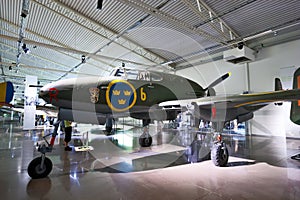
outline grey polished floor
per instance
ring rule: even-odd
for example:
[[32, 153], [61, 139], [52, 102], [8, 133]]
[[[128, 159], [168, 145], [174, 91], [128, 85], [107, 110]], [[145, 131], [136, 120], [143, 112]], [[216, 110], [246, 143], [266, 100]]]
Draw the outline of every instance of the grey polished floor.
[[[48, 178], [40, 179], [31, 179], [27, 173], [28, 162], [40, 154], [35, 150], [34, 145], [44, 135], [52, 131], [50, 129], [42, 128], [28, 132], [15, 125], [3, 124], [0, 130], [0, 199], [108, 199], [193, 199], [300, 199], [300, 161], [292, 160], [291, 156], [299, 152], [300, 140], [294, 140], [278, 137], [246, 137], [240, 134], [225, 134], [225, 140], [231, 156], [227, 167], [215, 167], [211, 161], [203, 159], [198, 163], [199, 155], [206, 152], [205, 144], [207, 144], [200, 134], [191, 130], [184, 130], [180, 131], [168, 130], [157, 131], [157, 127], [150, 127], [149, 132], [153, 138], [153, 145], [149, 148], [140, 148], [138, 144], [138, 136], [143, 132], [142, 128], [119, 130], [115, 135], [107, 136], [97, 127], [85, 128], [89, 132], [88, 145], [92, 146], [95, 150], [87, 152], [65, 152], [62, 144], [63, 134], [57, 137], [54, 151], [46, 155], [53, 161], [53, 169]], [[85, 137], [80, 132], [73, 135], [72, 145], [76, 145], [79, 140], [86, 142]]]

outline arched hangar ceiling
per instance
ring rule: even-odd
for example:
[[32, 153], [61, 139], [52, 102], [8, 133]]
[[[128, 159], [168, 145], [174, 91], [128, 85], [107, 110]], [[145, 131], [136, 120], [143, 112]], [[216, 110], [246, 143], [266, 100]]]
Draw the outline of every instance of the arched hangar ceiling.
[[[69, 77], [92, 75], [103, 76], [108, 75], [112, 67], [121, 66], [123, 61], [128, 67], [174, 70], [180, 69], [186, 65], [185, 61], [189, 59], [200, 59], [211, 56], [233, 47], [241, 41], [254, 48], [262, 41], [267, 39], [272, 42], [285, 41], [299, 38], [300, 22], [300, 0], [283, 1], [279, 0], [266, 1], [254, 0], [227, 1], [211, 0], [144, 0], [140, 1], [132, 0], [105, 0], [101, 1], [93, 0], [2, 0], [0, 10], [0, 52], [1, 72], [0, 81], [11, 81], [18, 87], [16, 94], [22, 94], [24, 77], [28, 75], [38, 76], [41, 84]], [[30, 53], [25, 54], [24, 49], [29, 49]], [[82, 55], [86, 57], [82, 63]], [[102, 9], [98, 8], [102, 2]]]

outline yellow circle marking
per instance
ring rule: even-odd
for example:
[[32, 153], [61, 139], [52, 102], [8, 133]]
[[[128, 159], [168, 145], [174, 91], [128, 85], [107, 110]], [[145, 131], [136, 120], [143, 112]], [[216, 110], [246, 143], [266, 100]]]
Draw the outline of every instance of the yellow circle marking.
[[[107, 88], [106, 93], [106, 100], [108, 105], [113, 111], [122, 112], [127, 110], [131, 108], [135, 105], [137, 99], [137, 95], [135, 89], [132, 84], [125, 80], [114, 80], [110, 82]], [[119, 109], [120, 108], [115, 108], [113, 104], [111, 102], [110, 95], [110, 91], [112, 86], [117, 83], [121, 83], [120, 82], [125, 84], [129, 86], [130, 87], [132, 91], [134, 96], [133, 95], [133, 100], [131, 104], [125, 108]]]

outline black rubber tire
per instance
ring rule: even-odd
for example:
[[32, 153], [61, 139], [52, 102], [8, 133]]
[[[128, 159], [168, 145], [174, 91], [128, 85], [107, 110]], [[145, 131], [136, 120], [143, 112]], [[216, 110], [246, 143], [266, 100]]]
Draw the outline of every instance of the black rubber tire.
[[223, 167], [227, 166], [229, 156], [227, 147], [225, 146], [224, 148], [223, 145], [221, 143], [217, 143], [213, 145], [211, 152], [211, 158], [213, 162], [216, 166]]
[[105, 128], [106, 132], [111, 133], [113, 126], [113, 119], [111, 118], [107, 118], [106, 121]]
[[107, 133], [111, 133], [112, 131], [112, 127], [108, 126], [107, 127], [106, 125], [105, 130]]
[[44, 164], [44, 165], [43, 169], [40, 169], [41, 161], [42, 161], [42, 157], [38, 157], [34, 159], [33, 159], [28, 166], [28, 169], [27, 167], [28, 174], [32, 179], [36, 179], [43, 178], [47, 177], [52, 170], [53, 164], [52, 166], [52, 162], [49, 158], [45, 157]]
[[141, 136], [139, 139], [139, 143], [141, 147], [150, 147], [152, 144], [152, 137], [150, 136]]

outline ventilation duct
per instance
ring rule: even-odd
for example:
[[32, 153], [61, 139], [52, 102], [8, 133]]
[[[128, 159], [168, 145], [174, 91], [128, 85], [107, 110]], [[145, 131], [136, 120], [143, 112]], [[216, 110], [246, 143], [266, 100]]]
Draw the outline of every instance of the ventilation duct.
[[239, 64], [247, 62], [250, 62], [255, 60], [254, 50], [251, 49], [244, 45], [239, 45], [237, 48], [231, 49], [223, 52], [223, 60], [226, 60], [224, 61], [229, 62], [235, 64]]

